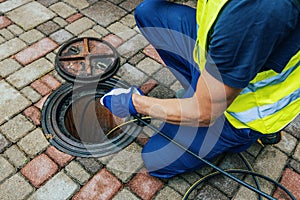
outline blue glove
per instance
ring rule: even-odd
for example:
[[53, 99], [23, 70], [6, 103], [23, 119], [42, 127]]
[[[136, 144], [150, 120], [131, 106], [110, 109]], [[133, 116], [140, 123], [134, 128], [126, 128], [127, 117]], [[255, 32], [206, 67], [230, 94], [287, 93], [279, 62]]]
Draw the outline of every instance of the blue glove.
[[137, 115], [138, 113], [135, 108], [132, 101], [132, 94], [136, 94], [143, 95], [143, 93], [141, 90], [134, 86], [131, 87], [127, 89], [121, 88], [113, 89], [108, 93], [103, 96], [100, 100], [100, 103], [107, 108], [115, 115], [122, 118], [127, 116], [131, 114], [133, 115]]

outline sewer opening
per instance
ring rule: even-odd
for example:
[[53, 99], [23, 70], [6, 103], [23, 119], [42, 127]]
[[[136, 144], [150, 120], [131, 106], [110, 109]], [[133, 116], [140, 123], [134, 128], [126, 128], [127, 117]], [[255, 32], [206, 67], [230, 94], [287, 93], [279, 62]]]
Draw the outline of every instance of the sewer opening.
[[113, 128], [120, 124], [124, 122], [124, 120], [120, 118], [113, 116], [108, 109], [107, 109], [100, 104], [100, 97], [96, 98], [90, 95], [79, 99], [71, 104], [68, 108], [65, 113], [63, 126], [67, 129], [66, 130], [71, 136], [84, 143], [99, 143], [103, 142], [108, 139], [112, 139], [121, 133], [121, 130], [117, 130], [111, 133], [110, 132]]

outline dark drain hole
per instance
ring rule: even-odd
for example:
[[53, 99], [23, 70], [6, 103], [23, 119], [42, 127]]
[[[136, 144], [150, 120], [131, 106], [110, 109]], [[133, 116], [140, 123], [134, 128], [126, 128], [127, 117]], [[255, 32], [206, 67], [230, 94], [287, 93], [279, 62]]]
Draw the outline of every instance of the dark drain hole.
[[66, 111], [64, 118], [64, 125], [67, 131], [70, 135], [83, 143], [101, 143], [107, 140], [115, 137], [122, 133], [122, 130], [117, 130], [111, 133], [110, 132], [112, 129], [123, 122], [123, 120], [112, 115], [109, 110], [102, 106], [98, 98], [86, 96], [79, 99], [70, 106]]

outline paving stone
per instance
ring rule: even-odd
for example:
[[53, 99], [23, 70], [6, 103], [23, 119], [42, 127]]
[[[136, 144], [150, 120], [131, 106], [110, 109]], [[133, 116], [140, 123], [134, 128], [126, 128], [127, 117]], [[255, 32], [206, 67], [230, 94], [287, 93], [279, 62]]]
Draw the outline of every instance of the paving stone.
[[77, 13], [67, 18], [66, 20], [68, 23], [72, 23], [79, 19], [83, 17], [83, 14], [79, 13]]
[[140, 89], [144, 92], [142, 93], [147, 94], [158, 85], [158, 82], [156, 80], [152, 79], [149, 80], [140, 87]]
[[[201, 189], [196, 198], [196, 200], [204, 200], [202, 199], [209, 200], [217, 200], [215, 199], [222, 200], [228, 200], [230, 199], [226, 197], [226, 196], [216, 189], [215, 188], [208, 185], [207, 185]], [[246, 199], [248, 199], [247, 197]]]
[[139, 53], [135, 54], [132, 58], [129, 59], [128, 63], [134, 66], [136, 66], [139, 62], [145, 58], [145, 55], [141, 53]]
[[44, 136], [42, 130], [38, 128], [39, 129], [36, 129], [27, 135], [18, 142], [18, 147], [19, 145], [20, 149], [24, 150], [26, 154], [30, 157], [32, 157], [45, 150], [49, 144], [45, 137]]
[[23, 49], [26, 45], [23, 41], [17, 38], [15, 38], [13, 39], [8, 41], [0, 45], [0, 60], [2, 60], [12, 55], [13, 55]]
[[42, 83], [43, 82], [44, 83], [53, 90], [54, 90], [58, 89], [61, 85], [61, 83], [51, 75], [49, 74], [46, 75], [41, 78]]
[[109, 34], [109, 32], [107, 31], [108, 30], [98, 25], [97, 25], [93, 27], [93, 31], [94, 30], [100, 34], [101, 36], [105, 36]]
[[147, 77], [146, 74], [145, 74], [131, 65], [127, 63], [122, 66], [121, 67], [117, 73], [122, 79], [123, 80], [131, 84], [138, 85], [136, 86], [140, 86], [146, 81]]
[[162, 68], [162, 65], [158, 63], [152, 59], [148, 57], [147, 57], [139, 63], [138, 64], [136, 67], [140, 69], [148, 75], [152, 76], [152, 75], [160, 69]]
[[26, 164], [26, 159], [27, 161], [26, 155], [16, 146], [18, 145], [14, 145], [12, 146], [5, 151], [4, 154], [7, 158], [15, 167], [19, 169], [20, 168], [25, 164]]
[[42, 4], [47, 7], [48, 7], [53, 4], [58, 2], [60, 0], [38, 0], [38, 2]]
[[164, 67], [165, 68], [160, 69], [158, 72], [153, 75], [153, 77], [161, 83], [165, 85], [166, 86], [172, 86], [170, 85], [176, 81], [176, 80], [175, 76], [172, 73], [168, 68]]
[[64, 28], [73, 34], [76, 35], [78, 35], [86, 30], [90, 29], [95, 23], [86, 17], [84, 17], [80, 19], [65, 27], [67, 28]]
[[282, 139], [278, 144], [274, 145], [274, 146], [278, 148], [289, 155], [290, 155], [296, 146], [297, 144], [297, 139], [295, 138], [291, 135], [283, 131], [283, 135]]
[[0, 32], [1, 37], [2, 36], [7, 40], [13, 39], [15, 37], [14, 34], [7, 29], [1, 29]]
[[170, 89], [174, 91], [175, 92], [179, 91], [179, 90], [183, 89], [183, 87], [179, 81], [177, 79], [170, 87]]
[[81, 10], [82, 9], [87, 8], [89, 6], [89, 2], [85, 0], [65, 0], [65, 2], [69, 4], [70, 5], [71, 5], [76, 8]]
[[126, 0], [122, 2], [119, 6], [130, 12], [134, 10], [139, 4], [140, 2], [141, 4], [142, 0]]
[[184, 195], [190, 186], [190, 184], [188, 182], [181, 178], [177, 176], [174, 177], [168, 180], [168, 184], [167, 185], [172, 188], [176, 191], [182, 195]]
[[298, 115], [284, 130], [292, 135], [297, 138], [300, 139], [300, 115]]
[[174, 98], [175, 96], [175, 92], [170, 89], [169, 88], [162, 85], [159, 85], [153, 89], [148, 95], [148, 96], [164, 99], [170, 98]]
[[28, 86], [24, 88], [21, 91], [21, 93], [34, 103], [38, 101], [41, 97], [41, 95], [35, 91], [32, 87]]
[[102, 36], [97, 32], [91, 29], [88, 30], [79, 35], [79, 37], [88, 37], [101, 38]]
[[[286, 164], [287, 160], [287, 156], [279, 150], [271, 146], [268, 146], [264, 148], [255, 161], [253, 165], [254, 171], [269, 177], [275, 180], [278, 180]], [[241, 187], [238, 191], [233, 199], [235, 200], [244, 199], [256, 199], [257, 197], [256, 193], [255, 193], [244, 187]], [[266, 182], [265, 180], [260, 180], [261, 188], [263, 191], [269, 194], [271, 193], [274, 187], [270, 182]], [[246, 178], [246, 182], [251, 184], [254, 185], [254, 182], [252, 177], [251, 176], [247, 176]]]
[[144, 200], [148, 200], [152, 199], [157, 192], [158, 191], [162, 188], [164, 184], [159, 180], [151, 176], [144, 170], [139, 173], [130, 181], [128, 185], [131, 191], [132, 191]]
[[127, 15], [120, 20], [120, 22], [127, 26], [131, 28], [135, 27], [136, 23], [135, 19], [133, 14], [129, 14]]
[[41, 116], [41, 112], [40, 111], [37, 107], [33, 106], [30, 107], [24, 110], [24, 115], [31, 119], [34, 124], [38, 126], [39, 125], [40, 125]]
[[32, 82], [30, 86], [34, 89], [40, 94], [43, 96], [50, 93], [52, 91], [51, 88], [50, 88], [44, 83], [40, 80], [37, 80], [33, 82], [33, 84]]
[[[55, 16], [55, 14], [51, 11], [39, 3], [37, 2], [31, 2], [7, 13], [7, 15], [10, 19], [21, 27], [25, 30], [29, 30], [43, 23], [44, 22], [49, 20]], [[32, 12], [33, 9], [36, 12]], [[27, 19], [31, 18], [30, 19], [30, 20]], [[26, 16], [28, 17], [23, 17]]]
[[57, 48], [58, 46], [55, 42], [48, 38], [45, 38], [41, 40], [27, 48], [15, 55], [16, 60], [20, 62], [21, 64], [26, 65], [36, 60], [50, 52]]
[[171, 200], [180, 199], [183, 197], [180, 194], [171, 188], [170, 187], [166, 187], [162, 189], [157, 195], [154, 199], [155, 200]]
[[139, 198], [138, 198], [132, 193], [128, 190], [126, 189], [122, 189], [124, 190], [120, 191], [115, 197], [114, 196], [112, 200], [126, 200], [124, 199], [129, 200], [139, 200]]
[[11, 144], [10, 140], [9, 142], [0, 132], [0, 153], [2, 153], [5, 149], [5, 148]]
[[32, 196], [30, 196], [28, 200], [39, 200], [43, 199], [44, 200], [49, 200], [68, 199], [75, 193], [78, 188], [78, 185], [71, 180], [67, 175], [62, 172], [59, 172], [44, 185], [37, 190]]
[[31, 1], [32, 0], [8, 0], [10, 1], [6, 1], [0, 4], [0, 12], [5, 13], [18, 7]]
[[107, 36], [103, 38], [103, 40], [108, 42], [109, 43], [114, 47], [116, 48], [120, 46], [124, 41], [120, 38], [117, 36], [113, 34], [111, 34], [107, 35]]
[[15, 36], [18, 36], [24, 32], [24, 30], [18, 26], [14, 24], [13, 24], [9, 26], [8, 25], [7, 29], [12, 32]]
[[134, 30], [126, 26], [119, 22], [117, 22], [113, 24], [108, 27], [107, 29], [125, 41], [131, 38], [135, 35], [137, 34]]
[[[300, 174], [295, 172], [292, 170], [288, 168], [284, 171], [281, 181], [279, 182], [294, 195], [296, 199], [300, 199]], [[274, 194], [273, 196], [278, 199], [281, 200], [290, 199], [288, 195], [283, 191], [281, 189], [277, 189]]]
[[0, 185], [0, 199], [3, 200], [22, 200], [26, 198], [33, 190], [33, 188], [21, 175], [17, 174], [15, 174], [4, 182], [4, 183]]
[[296, 148], [295, 153], [294, 151], [293, 158], [294, 158], [299, 161], [300, 161], [300, 143], [299, 143]]
[[97, 162], [94, 158], [82, 158], [78, 157], [77, 160], [77, 161], [81, 163], [88, 172], [94, 174], [98, 172], [103, 166]]
[[75, 13], [76, 13], [76, 10], [73, 8], [62, 2], [57, 2], [59, 3], [56, 3], [50, 6], [49, 8], [61, 17], [64, 18], [66, 18], [70, 16]]
[[0, 63], [0, 75], [1, 77], [5, 77], [16, 71], [22, 67], [20, 64], [13, 59], [9, 58], [10, 59], [6, 59], [1, 62]]
[[141, 156], [141, 147], [136, 144], [137, 143], [133, 143], [121, 151], [108, 163], [107, 168], [109, 170], [115, 174], [122, 182], [128, 182], [131, 177], [143, 166], [143, 162]]
[[46, 35], [49, 35], [58, 30], [59, 30], [60, 26], [56, 23], [52, 21], [47, 21], [47, 22], [42, 24], [37, 27], [37, 29]]
[[29, 132], [33, 130], [35, 126], [26, 119], [23, 115], [20, 114], [18, 115], [0, 127], [1, 132], [11, 141], [15, 143], [16, 142], [23, 137]]
[[50, 95], [50, 93], [48, 94], [43, 97], [36, 103], [33, 105], [36, 107], [41, 111], [44, 105], [44, 104]]
[[58, 171], [58, 167], [47, 155], [43, 154], [42, 154], [38, 156], [37, 156], [24, 167], [22, 168], [21, 173], [37, 188], [39, 188], [42, 184], [48, 180]]
[[0, 102], [0, 106], [1, 104], [0, 111], [0, 124], [7, 120], [14, 115], [17, 114], [25, 108], [30, 105], [30, 101], [29, 101], [24, 97], [16, 90], [8, 84], [3, 80], [1, 80], [0, 83], [0, 97], [1, 95]]
[[0, 35], [0, 44], [4, 43], [5, 42], [7, 41]]
[[0, 157], [0, 182], [1, 182], [5, 179], [12, 175], [12, 174], [16, 172], [15, 168], [4, 158], [1, 155]]
[[295, 160], [291, 160], [289, 164], [289, 166], [295, 170], [296, 172], [300, 174], [300, 162], [299, 162]]
[[117, 6], [107, 1], [99, 1], [93, 5], [83, 10], [82, 11], [83, 14], [97, 22], [100, 26], [106, 27], [122, 17], [126, 15], [126, 11], [125, 11]]
[[72, 160], [74, 159], [74, 157], [70, 155], [60, 151], [53, 146], [49, 146], [46, 151], [46, 154], [52, 159], [61, 167], [63, 167]]
[[73, 38], [73, 35], [69, 32], [64, 29], [60, 29], [62, 30], [59, 30], [56, 32], [50, 35], [50, 38], [57, 42], [59, 44], [61, 44]]
[[159, 55], [156, 50], [152, 45], [148, 45], [143, 51], [144, 54], [155, 60], [159, 63], [160, 63], [165, 66], [164, 62], [163, 61]]
[[90, 174], [86, 172], [82, 166], [76, 162], [72, 161], [74, 162], [69, 163], [65, 168], [66, 171], [68, 175], [72, 177], [74, 179], [78, 181], [80, 185], [84, 185], [89, 179], [90, 178]]
[[4, 16], [0, 16], [0, 29], [5, 28], [10, 25], [13, 23], [8, 19], [8, 18]]
[[64, 27], [68, 25], [68, 22], [64, 19], [60, 17], [56, 17], [52, 20], [60, 26], [60, 27]]
[[111, 155], [105, 156], [97, 159], [98, 161], [105, 165], [107, 165], [110, 160], [111, 162], [112, 158], [116, 155], [113, 154]]
[[44, 35], [39, 31], [35, 29], [31, 29], [33, 30], [30, 30], [26, 32], [25, 32], [18, 37], [27, 43], [30, 44], [32, 44], [38, 41], [44, 37]]
[[132, 38], [124, 43], [117, 49], [121, 56], [128, 58], [132, 56], [142, 49], [148, 45], [148, 42], [142, 35], [138, 34]]
[[197, 173], [193, 172], [188, 172], [190, 173], [185, 173], [180, 175], [182, 178], [186, 180], [189, 184], [193, 184], [194, 183], [201, 178]]
[[44, 58], [42, 58], [30, 64], [16, 72], [10, 75], [7, 79], [8, 83], [9, 82], [17, 88], [20, 89], [46, 74], [54, 68], [53, 64]]
[[103, 169], [98, 173], [83, 187], [81, 189], [73, 198], [73, 200], [79, 200], [83, 199], [88, 200], [96, 199], [107, 200], [111, 199], [120, 189], [123, 185], [118, 181], [119, 180], [115, 177], [105, 169]]
[[247, 152], [251, 154], [251, 155], [255, 157], [259, 154], [262, 149], [262, 146], [257, 142], [255, 143], [250, 147], [246, 150]]

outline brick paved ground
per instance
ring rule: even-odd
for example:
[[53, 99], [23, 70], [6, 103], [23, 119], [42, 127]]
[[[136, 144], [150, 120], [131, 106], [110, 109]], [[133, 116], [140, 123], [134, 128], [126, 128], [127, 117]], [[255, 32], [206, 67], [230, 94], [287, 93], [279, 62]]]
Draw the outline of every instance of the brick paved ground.
[[[111, 43], [120, 52], [122, 66], [118, 73], [127, 82], [141, 86], [151, 96], [164, 98], [173, 96], [180, 86], [172, 74], [165, 68], [163, 63], [151, 45], [145, 40], [136, 27], [133, 15], [134, 9], [141, 0], [36, 0], [0, 0], [0, 158], [0, 200], [33, 199], [48, 199], [52, 200], [63, 199], [111, 199], [118, 200], [129, 199], [136, 200], [140, 199], [171, 200], [180, 199], [189, 187], [198, 179], [212, 171], [207, 167], [196, 172], [178, 176], [168, 180], [157, 179], [150, 176], [145, 170], [140, 156], [140, 152], [147, 139], [152, 133], [146, 128], [136, 141], [131, 144], [124, 150], [114, 155], [102, 158], [82, 158], [72, 156], [58, 150], [50, 144], [43, 132], [40, 121], [43, 104], [49, 95], [66, 82], [54, 71], [54, 62], [59, 46], [70, 39], [87, 36], [101, 38]], [[256, 171], [279, 181], [295, 194], [296, 199], [300, 199], [300, 119], [299, 117], [285, 129], [282, 142], [274, 146], [262, 147], [256, 144], [247, 150], [246, 156], [250, 161]], [[256, 199], [255, 194], [224, 177], [216, 177], [197, 189], [192, 198], [197, 199]], [[223, 168], [244, 168], [237, 155], [228, 154], [221, 156], [214, 162]], [[280, 199], [287, 199], [285, 194], [268, 183], [261, 181], [263, 190]], [[195, 6], [194, 1], [184, 1], [191, 6]], [[238, 176], [252, 182], [249, 177]], [[132, 152], [129, 157], [125, 152]]]

